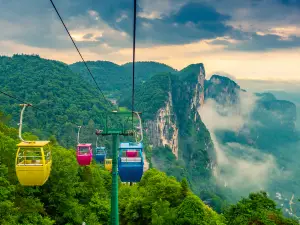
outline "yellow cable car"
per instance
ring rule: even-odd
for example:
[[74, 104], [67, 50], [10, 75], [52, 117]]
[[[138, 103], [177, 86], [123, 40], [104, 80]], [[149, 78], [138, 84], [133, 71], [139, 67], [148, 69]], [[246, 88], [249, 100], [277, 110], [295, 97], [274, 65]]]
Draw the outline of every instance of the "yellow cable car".
[[17, 177], [21, 185], [28, 186], [41, 186], [46, 182], [49, 177], [51, 169], [52, 161], [51, 151], [49, 145], [49, 141], [25, 141], [22, 137], [22, 126], [23, 114], [25, 110], [26, 106], [31, 106], [31, 104], [22, 104], [19, 106], [23, 106], [20, 117], [19, 132], [19, 137], [22, 143], [17, 144], [18, 148], [15, 161], [16, 171]]
[[49, 141], [36, 141], [32, 142], [22, 142], [17, 145], [18, 149], [16, 157], [16, 173], [19, 181], [21, 185], [28, 186], [40, 186], [44, 184], [47, 180], [50, 174], [52, 161], [51, 158], [51, 152], [49, 146]]
[[105, 169], [111, 172], [112, 170], [112, 159], [105, 159]]

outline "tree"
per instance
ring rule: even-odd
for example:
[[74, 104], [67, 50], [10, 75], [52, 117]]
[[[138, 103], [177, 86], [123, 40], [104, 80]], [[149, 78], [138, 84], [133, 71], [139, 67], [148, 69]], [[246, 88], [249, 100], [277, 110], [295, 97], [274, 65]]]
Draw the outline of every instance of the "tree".
[[244, 224], [251, 224], [272, 225], [276, 224], [285, 225], [295, 225], [299, 223], [296, 220], [284, 218], [280, 210], [276, 209], [276, 205], [274, 201], [268, 198], [266, 192], [261, 192], [255, 193], [251, 193], [248, 198], [244, 198], [234, 205], [231, 205], [225, 212], [225, 216], [229, 224], [235, 225]]

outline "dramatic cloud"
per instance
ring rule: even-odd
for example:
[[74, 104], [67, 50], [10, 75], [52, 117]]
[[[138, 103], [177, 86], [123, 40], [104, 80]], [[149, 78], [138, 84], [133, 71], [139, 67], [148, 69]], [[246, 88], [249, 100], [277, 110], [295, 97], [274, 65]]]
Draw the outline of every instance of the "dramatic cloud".
[[277, 49], [284, 49], [291, 48], [300, 47], [300, 35], [299, 37], [295, 36], [291, 36], [286, 39], [282, 39], [282, 36], [272, 34], [262, 35], [257, 34], [253, 34], [249, 39], [236, 44], [227, 43], [228, 45], [228, 49], [231, 50], [255, 51], [263, 51]]
[[[237, 77], [258, 78], [273, 77], [277, 79], [279, 75], [287, 77], [299, 77], [298, 59], [295, 53], [299, 54], [300, 44], [300, 9], [298, 1], [264, 0], [247, 1], [233, 0], [152, 0], [142, 0], [138, 2], [137, 15], [137, 58], [143, 60], [155, 60], [169, 64], [177, 69], [181, 69], [189, 64], [202, 62], [206, 65], [207, 71], [224, 71]], [[53, 0], [72, 35], [87, 60], [102, 59], [111, 60], [117, 63], [124, 63], [131, 60], [131, 55], [133, 27], [133, 0], [119, 0], [111, 1], [101, 0], [97, 1], [89, 0]], [[0, 38], [1, 53], [10, 55], [23, 52], [39, 54], [43, 57], [53, 58], [71, 63], [79, 57], [69, 54], [74, 48], [72, 44], [49, 1], [30, 0], [26, 1], [9, 0], [0, 0], [0, 27], [2, 31]], [[282, 68], [272, 69], [282, 60]], [[257, 62], [252, 58], [256, 54]], [[23, 47], [17, 49], [14, 45]], [[288, 71], [285, 75], [283, 68]], [[10, 43], [4, 47], [3, 43]], [[271, 58], [276, 60], [270, 63]], [[67, 56], [62, 56], [65, 51]]]
[[216, 132], [223, 130], [238, 132], [247, 124], [256, 122], [250, 120], [250, 115], [255, 105], [257, 98], [253, 95], [248, 93], [240, 92], [241, 104], [237, 105], [239, 109], [237, 114], [235, 109], [229, 106], [220, 106], [213, 100], [209, 99], [202, 108], [200, 108], [199, 112], [203, 121], [210, 132], [214, 145], [216, 153], [217, 167], [214, 172], [214, 174], [221, 185], [228, 186], [233, 189], [238, 190], [240, 193], [265, 189], [273, 177], [277, 176], [280, 172], [277, 167], [276, 160], [272, 155], [263, 153], [258, 149], [232, 142], [225, 144], [221, 143], [216, 136]]
[[300, 9], [300, 2], [297, 0], [276, 0], [279, 2], [284, 5], [292, 7], [299, 7]]
[[[255, 32], [262, 31], [262, 27], [269, 29], [277, 29], [269, 24], [273, 22], [278, 24], [278, 20], [282, 21], [281, 25], [289, 25], [298, 20], [297, 11], [291, 11], [296, 4], [290, 1], [276, 2], [268, 0], [266, 1], [254, 1], [250, 4], [245, 1], [230, 0], [230, 4], [228, 1], [207, 1], [203, 0], [193, 1], [181, 0], [155, 1], [151, 2], [144, 0], [139, 3], [138, 10], [138, 26], [137, 33], [138, 41], [142, 44], [184, 44], [205, 39], [221, 37], [229, 34], [233, 39], [244, 39], [246, 47], [242, 45], [235, 48], [241, 50], [248, 50], [252, 47], [261, 46], [267, 42], [270, 43], [270, 48], [281, 48], [287, 46], [299, 46], [299, 40], [295, 38], [281, 44], [280, 36], [269, 36], [261, 38]], [[81, 1], [83, 0], [65, 0], [56, 2], [58, 8], [71, 31], [74, 29], [85, 29], [92, 28], [100, 30], [106, 27], [121, 32], [125, 32], [128, 37], [132, 36], [133, 1], [127, 0], [108, 1], [102, 0], [96, 2], [91, 0]], [[14, 24], [18, 24], [29, 31], [18, 35], [12, 35], [17, 39], [24, 40], [25, 44], [50, 47], [51, 39], [55, 42], [60, 42], [62, 47], [66, 45], [61, 39], [57, 39], [57, 36], [61, 36], [63, 29], [53, 23], [57, 19], [50, 3], [42, 1], [32, 0], [28, 2], [20, 2], [15, 0], [9, 1], [2, 0], [2, 5], [0, 17], [0, 21], [9, 21], [11, 26], [4, 25], [9, 30], [14, 28]], [[108, 34], [103, 40], [109, 45], [116, 42], [109, 43], [110, 37]], [[272, 10], [262, 10], [267, 7]], [[126, 41], [126, 38], [123, 39], [118, 42]]]

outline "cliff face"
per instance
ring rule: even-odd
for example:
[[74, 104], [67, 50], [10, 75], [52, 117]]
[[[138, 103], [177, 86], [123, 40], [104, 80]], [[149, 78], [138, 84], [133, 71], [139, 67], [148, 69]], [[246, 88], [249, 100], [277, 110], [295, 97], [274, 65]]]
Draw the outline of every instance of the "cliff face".
[[[199, 66], [199, 74], [197, 78], [197, 82], [195, 85], [193, 97], [192, 99], [191, 110], [195, 109], [197, 113], [199, 111], [200, 107], [200, 106], [204, 104], [204, 92], [205, 74], [204, 68], [203, 66]], [[197, 117], [197, 114], [195, 112], [194, 119], [195, 121]]]
[[165, 104], [165, 106], [161, 107], [156, 114], [155, 119], [146, 121], [146, 134], [149, 138], [149, 142], [155, 147], [163, 146], [168, 145], [171, 149], [173, 154], [175, 155], [176, 159], [178, 159], [178, 129], [177, 124], [178, 122], [175, 115], [173, 113], [173, 108], [172, 95], [170, 91], [168, 93], [168, 99]]
[[[163, 106], [158, 109], [154, 118], [146, 121], [145, 123], [146, 131], [149, 141], [154, 147], [167, 146], [171, 148], [172, 152], [178, 160], [180, 150], [179, 145], [180, 139], [183, 143], [189, 134], [189, 139], [193, 139], [196, 133], [200, 131], [201, 127], [197, 122], [201, 122], [199, 111], [200, 107], [204, 104], [204, 92], [205, 72], [203, 64], [194, 64], [184, 69], [176, 76], [174, 75], [170, 77], [168, 87], [168, 97]], [[194, 158], [191, 153], [187, 158], [192, 161]], [[187, 154], [181, 150], [181, 156], [185, 155]], [[203, 129], [205, 129], [204, 125]]]
[[[144, 87], [147, 87], [147, 93], [142, 92], [144, 96], [159, 96], [159, 93], [164, 93], [165, 98], [160, 98], [164, 102], [156, 103], [153, 97], [148, 103], [149, 109], [157, 108], [153, 114], [144, 121], [145, 135], [149, 143], [152, 147], [151, 156], [151, 161], [154, 166], [180, 179], [187, 177], [194, 191], [199, 193], [201, 189], [205, 186], [212, 175], [212, 170], [214, 163], [214, 154], [213, 145], [208, 131], [202, 122], [199, 110], [204, 103], [204, 94], [205, 72], [203, 64], [193, 64], [176, 74], [162, 75], [154, 77], [145, 83]], [[160, 89], [153, 90], [150, 85], [160, 86]]]
[[[251, 181], [253, 177], [251, 169], [243, 171], [239, 168], [246, 164], [249, 168], [266, 165], [272, 162], [264, 161], [257, 151], [253, 156], [247, 151], [238, 149], [257, 148], [267, 152], [273, 149], [282, 142], [288, 142], [287, 138], [293, 138], [295, 115], [295, 108], [293, 103], [277, 100], [272, 94], [262, 94], [254, 95], [242, 90], [238, 84], [228, 78], [217, 75], [212, 76], [209, 80], [205, 80], [205, 70], [203, 64], [193, 64], [175, 74], [165, 73], [156, 75], [137, 88], [136, 99], [136, 109], [143, 111], [143, 117], [145, 137], [145, 146], [149, 146], [146, 151], [148, 161], [153, 166], [179, 179], [186, 177], [193, 191], [198, 194], [203, 194], [203, 190], [215, 193], [217, 182], [230, 188], [235, 186], [234, 182], [241, 181], [245, 187], [249, 182], [242, 180], [246, 178]], [[203, 109], [210, 107], [211, 99], [215, 107], [207, 114], [203, 115]], [[228, 151], [233, 155], [227, 157]], [[212, 197], [208, 193], [207, 200]], [[220, 185], [218, 191], [222, 192]], [[243, 156], [245, 160], [239, 160]], [[246, 161], [250, 158], [250, 163]]]
[[[204, 104], [204, 93], [205, 71], [202, 64], [195, 64], [186, 68], [177, 76], [174, 75], [169, 78], [167, 94], [169, 96], [162, 106], [157, 111], [154, 118], [146, 121], [145, 124], [145, 131], [150, 143], [155, 147], [166, 146], [170, 147], [177, 160], [178, 158], [180, 133], [183, 136], [187, 131], [186, 129], [190, 119], [194, 122], [201, 120], [198, 111], [202, 104]], [[196, 129], [196, 130], [200, 130], [199, 125]], [[180, 121], [177, 120], [181, 117]]]

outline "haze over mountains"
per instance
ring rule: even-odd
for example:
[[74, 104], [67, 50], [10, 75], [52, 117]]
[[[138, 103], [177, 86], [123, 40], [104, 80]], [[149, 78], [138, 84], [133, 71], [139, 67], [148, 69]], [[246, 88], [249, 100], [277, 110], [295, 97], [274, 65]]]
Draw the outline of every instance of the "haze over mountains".
[[[296, 159], [300, 152], [298, 148], [299, 134], [295, 124], [297, 120], [297, 104], [283, 99], [293, 99], [292, 95], [280, 92], [256, 94], [250, 92], [237, 81], [218, 75], [213, 75], [209, 80], [205, 80], [205, 69], [203, 64], [191, 64], [179, 72], [164, 64], [152, 62], [137, 62], [136, 67], [136, 110], [143, 111], [146, 153], [150, 164], [178, 178], [187, 177], [193, 191], [215, 208], [219, 207], [223, 199], [232, 201], [252, 191], [266, 188], [270, 193], [271, 197], [276, 198], [276, 192], [289, 199], [292, 194], [299, 196], [300, 183], [296, 176], [300, 170]], [[49, 109], [49, 114], [29, 110], [27, 116], [28, 124], [24, 129], [47, 137], [53, 133], [62, 145], [70, 147], [76, 144], [76, 126], [70, 123], [87, 125], [91, 131], [104, 121], [98, 114], [105, 108], [109, 108], [99, 94], [82, 63], [69, 65], [56, 61], [46, 60], [36, 56], [16, 55], [12, 57], [0, 57], [0, 75], [2, 90], [31, 102], [42, 108]], [[119, 65], [109, 62], [98, 61], [96, 62], [87, 62], [101, 88], [108, 97], [117, 99], [120, 106], [131, 107], [131, 74], [132, 64]], [[1, 106], [0, 110], [12, 115], [12, 125], [16, 126], [19, 114], [18, 108], [13, 101], [4, 96], [0, 95]], [[87, 130], [84, 138], [95, 143]], [[109, 142], [103, 141], [109, 149]], [[288, 203], [283, 206], [288, 209]]]

